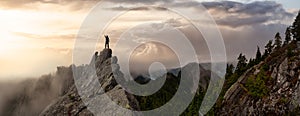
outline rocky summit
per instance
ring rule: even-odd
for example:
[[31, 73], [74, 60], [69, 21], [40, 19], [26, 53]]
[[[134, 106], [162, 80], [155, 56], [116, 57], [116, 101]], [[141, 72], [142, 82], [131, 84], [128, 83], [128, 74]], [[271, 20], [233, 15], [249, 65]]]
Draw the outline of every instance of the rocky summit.
[[[77, 67], [73, 66], [73, 71], [74, 77], [81, 77], [73, 79], [76, 80], [73, 85], [65, 90], [67, 92], [52, 103], [39, 115], [42, 116], [62, 116], [66, 115], [91, 116], [95, 114], [98, 115], [133, 115], [133, 112], [128, 112], [124, 110], [120, 110], [116, 109], [116, 105], [120, 106], [124, 108], [135, 110], [139, 110], [138, 102], [132, 95], [123, 90], [121, 86], [117, 84], [115, 78], [122, 78], [122, 74], [119, 70], [119, 66], [117, 63], [117, 58], [112, 56], [112, 49], [104, 49], [100, 54], [96, 53], [93, 58], [91, 64]], [[94, 74], [92, 69], [96, 69]], [[114, 76], [113, 71], [115, 74]], [[114, 102], [107, 102], [112, 101]]]

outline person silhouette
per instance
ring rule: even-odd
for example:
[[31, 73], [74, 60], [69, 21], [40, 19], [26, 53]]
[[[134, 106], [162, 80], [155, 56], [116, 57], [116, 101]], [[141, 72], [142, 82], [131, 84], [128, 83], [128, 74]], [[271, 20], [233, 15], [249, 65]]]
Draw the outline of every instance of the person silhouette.
[[106, 38], [105, 45], [105, 49], [109, 49], [109, 43], [110, 39], [109, 39], [108, 35], [105, 35], [105, 40]]

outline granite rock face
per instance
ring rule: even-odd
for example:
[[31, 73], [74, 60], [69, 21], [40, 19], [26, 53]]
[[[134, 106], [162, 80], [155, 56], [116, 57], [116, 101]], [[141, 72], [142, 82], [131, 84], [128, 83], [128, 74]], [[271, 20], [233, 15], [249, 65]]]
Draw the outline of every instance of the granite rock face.
[[[236, 83], [232, 85], [230, 89], [228, 89], [224, 97], [221, 108], [217, 110], [217, 114], [222, 115], [300, 115], [300, 78], [300, 58], [298, 50], [294, 50], [292, 57], [288, 52], [287, 47], [279, 50], [274, 53], [259, 64], [253, 67], [248, 70], [240, 77]], [[267, 95], [260, 97], [256, 97], [248, 93], [250, 93], [246, 86], [247, 81], [251, 78], [257, 78], [257, 75], [261, 72], [263, 68], [268, 69], [264, 72], [269, 77], [268, 81], [266, 81], [266, 88], [268, 91]]]
[[49, 105], [40, 115], [45, 116], [59, 115], [57, 116], [70, 115], [88, 116], [97, 115], [139, 115], [125, 109], [139, 110], [138, 102], [133, 95], [129, 94], [116, 82], [115, 78], [123, 78], [123, 75], [117, 63], [117, 58], [112, 56], [112, 49], [104, 49], [98, 56], [97, 52], [93, 57], [92, 61], [89, 65], [79, 66], [77, 67], [73, 66], [74, 82], [69, 88], [66, 93]]

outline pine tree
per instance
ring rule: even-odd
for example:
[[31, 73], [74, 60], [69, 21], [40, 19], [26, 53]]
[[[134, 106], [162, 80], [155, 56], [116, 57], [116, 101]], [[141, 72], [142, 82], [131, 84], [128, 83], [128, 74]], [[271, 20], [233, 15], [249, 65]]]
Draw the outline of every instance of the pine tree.
[[230, 77], [234, 72], [234, 68], [235, 68], [233, 64], [229, 64], [231, 65], [227, 64], [226, 75], [226, 77]]
[[297, 39], [295, 40], [300, 41], [300, 11], [299, 11], [297, 16], [293, 24], [292, 28], [292, 32], [294, 39]]
[[273, 45], [272, 46], [273, 42], [272, 40], [268, 40], [270, 41], [266, 44], [265, 49], [265, 54], [264, 52], [265, 56], [269, 55], [272, 51], [274, 46]]
[[259, 46], [257, 46], [257, 49], [255, 62], [258, 63], [261, 61], [262, 57]]
[[285, 40], [284, 44], [286, 45], [289, 44], [290, 40], [291, 42], [291, 31], [289, 26], [286, 30], [285, 35]]
[[244, 55], [241, 53], [238, 58], [238, 63], [236, 68], [236, 72], [239, 74], [241, 74], [246, 70], [247, 64], [247, 60], [245, 56], [246, 55]]
[[274, 45], [276, 49], [280, 48], [282, 43], [282, 41], [279, 31], [277, 34], [276, 32]]
[[249, 68], [250, 68], [256, 64], [254, 59], [250, 58], [249, 61], [248, 65], [246, 66]]

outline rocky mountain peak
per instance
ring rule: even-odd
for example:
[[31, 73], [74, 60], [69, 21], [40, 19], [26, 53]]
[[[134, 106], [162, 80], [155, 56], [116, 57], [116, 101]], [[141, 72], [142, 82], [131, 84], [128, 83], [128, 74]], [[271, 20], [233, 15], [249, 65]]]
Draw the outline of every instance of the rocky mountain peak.
[[[132, 96], [134, 95], [129, 94], [116, 82], [115, 78], [123, 78], [122, 74], [119, 70], [119, 66], [117, 63], [117, 57], [112, 57], [112, 49], [103, 49], [98, 56], [98, 52], [96, 52], [91, 62], [91, 63], [95, 63], [96, 73], [95, 75], [91, 69], [93, 65], [78, 66], [78, 67], [73, 66], [73, 72], [76, 76], [76, 82], [69, 88], [67, 93], [63, 95], [51, 104], [40, 114], [41, 116], [64, 115], [78, 115], [87, 116], [96, 114], [99, 115], [124, 115], [127, 113], [127, 115], [132, 115], [120, 110], [117, 110], [114, 108], [116, 104], [125, 108], [130, 109], [139, 110], [138, 101]], [[112, 101], [112, 103], [105, 103], [108, 99]], [[111, 97], [109, 99], [105, 96]], [[98, 110], [92, 110], [96, 108]], [[114, 75], [113, 72], [116, 74], [118, 75]]]
[[98, 57], [98, 52], [95, 53], [95, 56], [97, 56], [97, 59], [95, 60], [102, 62], [103, 62], [112, 57], [112, 50], [110, 49], [103, 49], [103, 51], [101, 51], [99, 56]]

